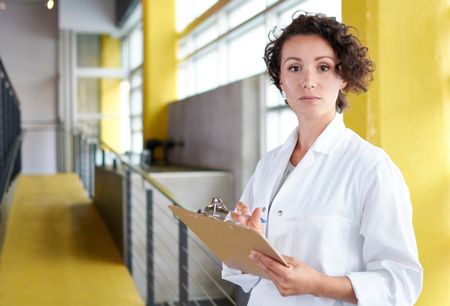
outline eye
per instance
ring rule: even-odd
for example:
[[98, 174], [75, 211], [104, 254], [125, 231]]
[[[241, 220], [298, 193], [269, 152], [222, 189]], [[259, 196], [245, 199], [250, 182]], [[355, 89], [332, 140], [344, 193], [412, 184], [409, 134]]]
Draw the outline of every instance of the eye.
[[298, 72], [302, 70], [302, 67], [299, 65], [293, 65], [289, 67], [288, 70], [292, 72]]
[[330, 66], [326, 64], [321, 64], [318, 68], [319, 71], [323, 72], [327, 72], [330, 68]]

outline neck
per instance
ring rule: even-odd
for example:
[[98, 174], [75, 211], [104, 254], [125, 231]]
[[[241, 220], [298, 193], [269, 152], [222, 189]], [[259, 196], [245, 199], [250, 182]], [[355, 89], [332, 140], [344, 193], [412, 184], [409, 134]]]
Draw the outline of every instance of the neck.
[[324, 130], [333, 119], [336, 114], [332, 114], [328, 116], [309, 118], [299, 117], [298, 140], [297, 144], [291, 157], [291, 163], [295, 165], [300, 161], [318, 137]]

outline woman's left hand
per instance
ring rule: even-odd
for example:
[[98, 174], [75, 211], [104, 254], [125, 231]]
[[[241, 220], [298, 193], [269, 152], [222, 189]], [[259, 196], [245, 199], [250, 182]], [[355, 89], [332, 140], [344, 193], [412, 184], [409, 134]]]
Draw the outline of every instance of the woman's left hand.
[[303, 294], [311, 294], [316, 295], [321, 276], [321, 274], [303, 262], [295, 258], [287, 256], [282, 256], [289, 265], [288, 267], [257, 251], [251, 251], [250, 258], [261, 267], [275, 285], [282, 296], [298, 295]]

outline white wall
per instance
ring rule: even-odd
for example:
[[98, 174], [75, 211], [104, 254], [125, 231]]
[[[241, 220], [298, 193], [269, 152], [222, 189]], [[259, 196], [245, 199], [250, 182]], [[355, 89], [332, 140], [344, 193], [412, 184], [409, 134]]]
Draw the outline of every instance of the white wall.
[[43, 3], [21, 2], [7, 1], [6, 11], [0, 11], [0, 56], [18, 96], [22, 113], [22, 125], [25, 134], [22, 149], [22, 172], [26, 174], [37, 173], [51, 173], [56, 172], [57, 166], [56, 130], [57, 122], [57, 86], [58, 82], [57, 63], [58, 25], [57, 10], [48, 11]]
[[72, 30], [77, 32], [100, 33], [111, 33], [116, 32], [117, 29], [115, 25], [115, 0], [62, 0], [58, 1], [57, 0], [59, 12], [59, 26], [61, 30]]

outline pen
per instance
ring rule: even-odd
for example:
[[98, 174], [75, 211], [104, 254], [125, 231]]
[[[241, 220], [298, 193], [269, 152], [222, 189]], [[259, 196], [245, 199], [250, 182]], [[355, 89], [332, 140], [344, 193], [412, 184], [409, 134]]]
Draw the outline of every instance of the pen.
[[[267, 220], [265, 218], [261, 217], [260, 218], [260, 222], [263, 224], [267, 223]], [[266, 207], [262, 207], [261, 210], [263, 213], [266, 211]]]

